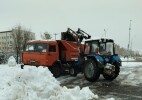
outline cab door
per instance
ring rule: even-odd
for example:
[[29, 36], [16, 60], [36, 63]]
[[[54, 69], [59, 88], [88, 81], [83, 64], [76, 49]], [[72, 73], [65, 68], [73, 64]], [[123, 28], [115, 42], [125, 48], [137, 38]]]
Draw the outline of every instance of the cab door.
[[34, 59], [33, 62], [35, 61], [35, 65], [43, 66], [47, 66], [47, 52], [48, 44], [46, 43], [37, 43], [35, 46], [35, 51], [34, 55], [37, 55], [32, 59]]
[[57, 43], [51, 43], [53, 44], [49, 44], [47, 56], [47, 59], [48, 63], [47, 61], [48, 65], [48, 66], [52, 66], [53, 65], [55, 61], [59, 60], [59, 51]]
[[23, 54], [22, 59], [23, 57], [23, 63], [25, 64], [37, 66], [46, 66], [47, 58], [47, 50], [48, 44], [46, 43], [36, 43], [34, 44], [30, 43], [32, 44], [27, 44], [26, 49], [26, 50]]

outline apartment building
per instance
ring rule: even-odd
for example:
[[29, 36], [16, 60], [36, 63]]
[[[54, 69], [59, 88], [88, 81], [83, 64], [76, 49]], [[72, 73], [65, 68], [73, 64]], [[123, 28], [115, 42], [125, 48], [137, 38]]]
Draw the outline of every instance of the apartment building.
[[12, 31], [3, 31], [1, 32], [0, 33], [0, 52], [3, 52], [1, 53], [6, 52], [14, 52], [14, 49], [12, 43], [13, 43], [13, 39], [11, 35]]
[[[10, 31], [4, 31], [0, 32], [0, 53], [10, 53], [14, 52], [16, 48], [15, 47], [13, 44], [14, 42], [13, 38], [11, 34], [13, 34], [11, 33], [17, 30], [12, 30]], [[30, 35], [32, 36], [30, 36], [32, 41], [33, 40], [35, 39], [35, 33], [31, 33]]]

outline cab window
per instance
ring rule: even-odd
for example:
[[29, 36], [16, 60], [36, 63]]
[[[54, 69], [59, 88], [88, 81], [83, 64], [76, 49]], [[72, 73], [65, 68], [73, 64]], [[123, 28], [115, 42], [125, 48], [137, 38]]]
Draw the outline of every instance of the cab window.
[[113, 55], [113, 43], [111, 42], [107, 42], [106, 45], [106, 51], [109, 53], [107, 54]]
[[28, 44], [26, 47], [25, 51], [30, 52], [34, 52], [35, 44]]
[[49, 52], [56, 52], [56, 46], [54, 45], [50, 45], [49, 48]]
[[100, 46], [99, 51], [100, 49], [100, 53], [103, 52], [107, 51], [106, 50], [105, 43], [101, 43]]
[[89, 54], [90, 50], [91, 44], [92, 43], [88, 42], [86, 43], [85, 44], [85, 54]]
[[24, 51], [29, 52], [47, 52], [47, 44], [29, 44], [26, 46], [26, 50]]
[[98, 49], [99, 49], [98, 45], [98, 41], [93, 41], [91, 47], [91, 53], [98, 53]]
[[36, 45], [35, 49], [36, 47], [35, 52], [47, 52], [47, 44], [36, 44]]

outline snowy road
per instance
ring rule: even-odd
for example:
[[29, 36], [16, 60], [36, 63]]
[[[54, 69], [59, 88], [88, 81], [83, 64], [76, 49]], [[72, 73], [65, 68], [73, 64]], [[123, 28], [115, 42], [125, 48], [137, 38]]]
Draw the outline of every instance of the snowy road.
[[142, 100], [142, 62], [123, 62], [122, 65], [120, 74], [117, 78], [117, 79], [111, 82], [106, 81], [101, 75], [100, 79], [96, 82], [94, 82], [92, 83], [85, 80], [82, 74], [80, 74], [76, 77], [72, 77], [67, 75], [68, 76], [63, 76], [57, 79], [58, 80], [60, 81], [62, 86], [66, 86], [70, 88], [80, 85], [78, 86], [82, 87], [89, 86], [89, 87], [94, 93], [98, 94], [98, 95], [101, 100], [104, 99], [111, 98], [117, 100]]

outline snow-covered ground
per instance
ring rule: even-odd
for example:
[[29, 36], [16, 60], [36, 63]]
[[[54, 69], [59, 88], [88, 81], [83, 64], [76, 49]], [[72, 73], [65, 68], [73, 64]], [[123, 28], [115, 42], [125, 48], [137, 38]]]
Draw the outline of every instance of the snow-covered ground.
[[125, 57], [121, 57], [119, 58], [123, 61], [135, 61], [135, 59], [131, 57], [127, 58], [128, 57], [123, 58]]
[[122, 62], [122, 65], [120, 69], [120, 73], [118, 77], [114, 80], [112, 82], [104, 80], [103, 76], [101, 75], [97, 82], [89, 82], [86, 80], [82, 74], [80, 74], [76, 77], [70, 77], [69, 75], [67, 76], [63, 76], [57, 79], [61, 82], [61, 85], [69, 87], [76, 87], [74, 86], [78, 85], [82, 86], [80, 87], [89, 86], [91, 90], [95, 93], [97, 93], [100, 99], [101, 100], [120, 100], [125, 100], [123, 99], [130, 100], [142, 100], [142, 62]]
[[20, 69], [20, 66], [16, 66], [10, 67], [7, 65], [0, 65], [0, 81], [1, 79], [0, 86], [0, 100], [82, 100], [97, 99], [98, 97], [97, 95], [93, 94], [89, 88], [87, 87], [82, 88], [82, 89], [78, 86], [72, 89], [68, 89], [68, 88], [64, 86], [65, 87], [60, 86], [60, 82], [56, 80], [48, 69], [49, 68], [37, 67], [39, 68], [29, 66], [25, 66], [24, 70]]
[[142, 62], [122, 62], [122, 65], [119, 77], [118, 76], [117, 80], [120, 80], [121, 84], [129, 85], [133, 85], [136, 86], [140, 84], [142, 84]]
[[[122, 66], [120, 67], [120, 71], [119, 76], [115, 79], [118, 81], [123, 85], [129, 85], [136, 86], [140, 84], [142, 84], [142, 62], [122, 62]], [[61, 82], [62, 83], [64, 83], [70, 80], [76, 79], [76, 77], [72, 77], [68, 76], [64, 76], [57, 79], [57, 80]], [[83, 77], [82, 73], [81, 75], [80, 73], [77, 77], [81, 77], [81, 76]], [[81, 84], [86, 83], [87, 83], [87, 82], [85, 79], [84, 82]]]
[[[51, 73], [48, 69], [49, 68], [43, 68], [42, 66], [37, 68], [33, 66], [25, 66], [24, 70], [19, 68], [21, 67], [15, 64], [17, 63], [12, 63], [16, 60], [12, 60], [12, 57], [10, 61], [8, 64], [4, 65], [0, 65], [0, 81], [1, 79], [0, 86], [0, 100], [81, 100], [98, 99], [98, 95], [94, 94], [96, 92], [90, 90], [89, 87], [93, 86], [94, 87], [91, 83], [86, 80], [82, 74], [80, 74], [76, 77], [72, 77], [68, 75], [67, 76], [63, 76], [57, 79], [55, 79]], [[121, 68], [120, 75], [114, 81], [118, 82], [122, 85], [135, 86], [139, 86], [142, 82], [142, 62], [122, 62], [122, 66]], [[70, 85], [74, 85], [72, 86], [74, 87], [70, 88], [65, 87], [66, 82], [68, 83], [69, 81], [73, 81], [73, 84], [71, 82]], [[115, 100], [113, 96], [109, 96], [109, 97], [110, 98], [106, 97], [106, 100]], [[84, 87], [84, 84], [91, 84], [88, 88], [88, 85]], [[77, 85], [83, 86], [83, 88], [81, 88]], [[100, 83], [102, 79], [100, 77]], [[59, 84], [65, 84], [62, 86]], [[99, 84], [99, 81], [98, 83], [95, 84]]]

